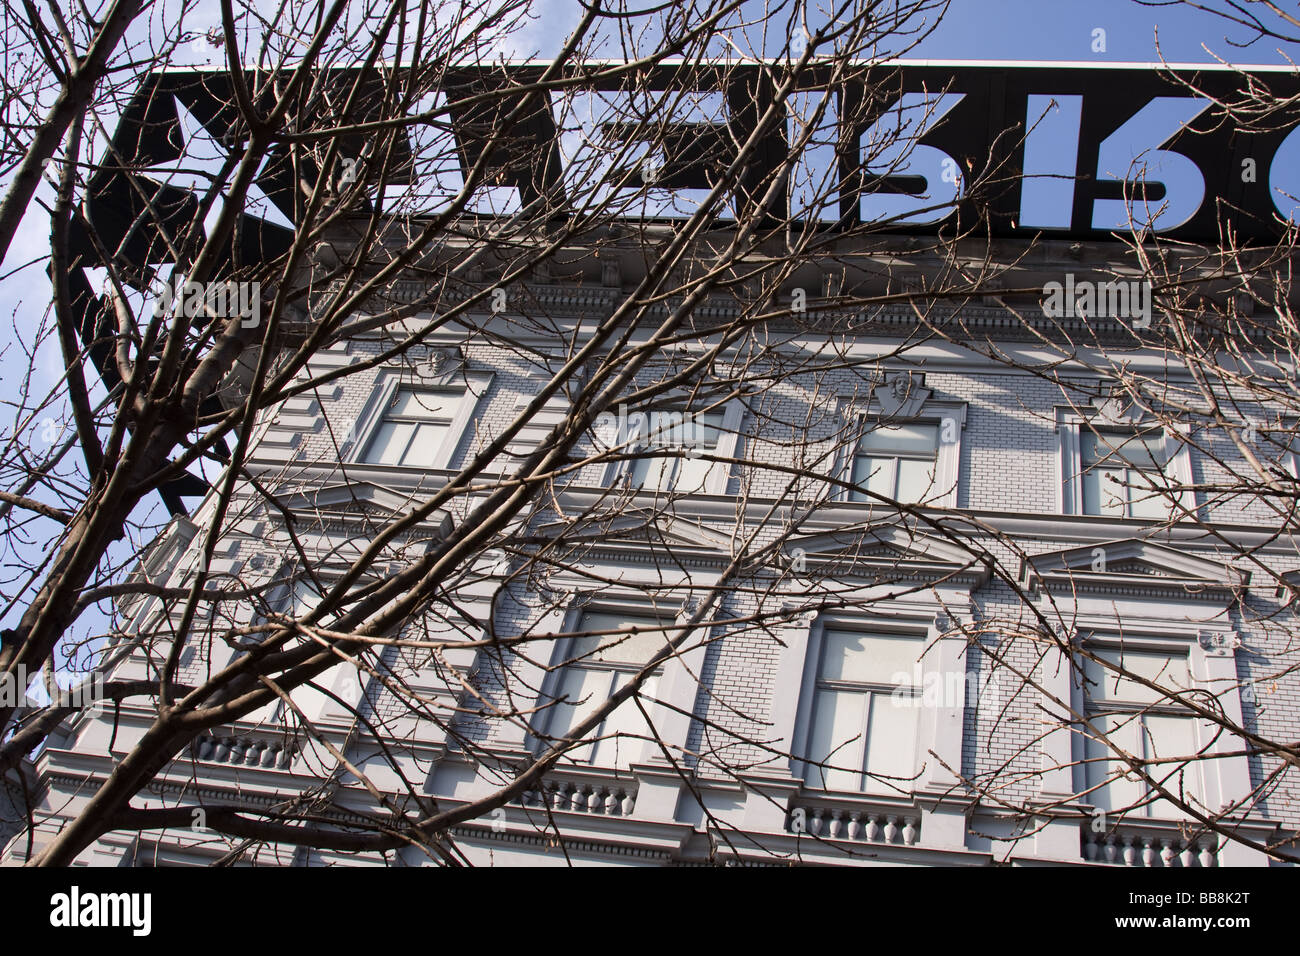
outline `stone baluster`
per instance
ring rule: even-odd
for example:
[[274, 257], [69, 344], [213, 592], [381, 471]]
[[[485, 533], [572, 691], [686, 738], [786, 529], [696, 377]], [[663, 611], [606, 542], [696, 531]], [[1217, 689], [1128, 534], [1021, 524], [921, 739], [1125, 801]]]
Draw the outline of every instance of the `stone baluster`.
[[886, 820], [886, 825], [884, 829], [884, 840], [888, 843], [894, 843], [898, 833], [897, 820], [899, 819], [895, 816], [889, 816]]
[[861, 819], [862, 813], [855, 811], [850, 814], [848, 829], [848, 835], [850, 839], [857, 840], [862, 838], [863, 834], [863, 828], [861, 824]]
[[809, 831], [814, 836], [820, 836], [822, 829], [822, 824], [823, 810], [819, 808], [813, 810], [811, 821], [809, 823]]
[[902, 832], [903, 841], [905, 845], [910, 846], [915, 845], [918, 837], [918, 833], [917, 820], [911, 816], [904, 819], [904, 826]]
[[1199, 841], [1199, 858], [1201, 866], [1205, 868], [1209, 868], [1215, 866], [1214, 842], [1213, 839]]
[[1170, 839], [1164, 840], [1159, 854], [1163, 867], [1172, 867], [1175, 856], [1175, 850]]
[[838, 839], [841, 832], [841, 810], [831, 810], [831, 818], [828, 832], [828, 836], [833, 839]]
[[1138, 841], [1137, 837], [1131, 837], [1119, 840], [1123, 846], [1123, 858], [1125, 865], [1132, 866], [1136, 865], [1138, 857], [1137, 846]]
[[1182, 867], [1187, 868], [1192, 868], [1195, 864], [1195, 855], [1191, 841], [1180, 841], [1180, 848], [1179, 859]]
[[879, 837], [879, 825], [878, 818], [873, 814], [868, 814], [866, 829], [866, 836], [869, 841], [876, 841]]

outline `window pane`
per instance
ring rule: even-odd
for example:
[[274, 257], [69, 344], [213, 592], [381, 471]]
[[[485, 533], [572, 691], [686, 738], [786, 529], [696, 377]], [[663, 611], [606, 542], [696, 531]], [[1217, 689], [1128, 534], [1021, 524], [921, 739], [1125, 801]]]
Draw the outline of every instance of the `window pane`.
[[1126, 498], [1127, 490], [1119, 482], [1125, 481], [1125, 474], [1123, 469], [1096, 466], [1082, 475], [1083, 495], [1083, 513], [1091, 515], [1121, 517], [1127, 516]]
[[[1125, 775], [1128, 765], [1117, 758], [1104, 741], [1089, 738], [1086, 747], [1087, 764], [1086, 777], [1089, 788], [1101, 786], [1089, 794], [1087, 800], [1100, 809], [1111, 811], [1118, 811], [1134, 805], [1141, 800], [1145, 790], [1138, 781]], [[1105, 714], [1091, 716], [1091, 723], [1121, 750], [1139, 759], [1143, 756], [1141, 723], [1138, 716], [1131, 714]]]
[[831, 629], [823, 631], [821, 667], [819, 677], [824, 680], [841, 680], [895, 687], [900, 684], [914, 685], [917, 681], [915, 672], [925, 645], [924, 638], [901, 635], [883, 635]]
[[[1187, 657], [1183, 655], [1170, 655], [1158, 652], [1101, 648], [1091, 648], [1092, 652], [1101, 659], [1170, 690], [1175, 691], [1189, 688], [1191, 683]], [[1169, 698], [1130, 679], [1125, 678], [1094, 660], [1084, 660], [1084, 670], [1088, 681], [1086, 692], [1090, 700], [1136, 704], [1170, 703]]]
[[[547, 730], [548, 736], [558, 738], [565, 736], [574, 727], [592, 713], [597, 706], [608, 698], [611, 691], [611, 672], [597, 668], [569, 667], [565, 669], [561, 676], [554, 698], [566, 697], [566, 700], [556, 703], [548, 709], [550, 715]], [[592, 748], [589, 744], [569, 752], [574, 759], [586, 760], [592, 757]]]
[[877, 425], [863, 435], [859, 446], [861, 451], [881, 455], [935, 456], [937, 452], [938, 426], [933, 424], [911, 423], [897, 426]]
[[294, 583], [292, 591], [290, 613], [295, 617], [300, 617], [311, 612], [322, 602], [323, 596], [309, 580], [300, 580]]
[[818, 689], [815, 694], [811, 732], [809, 736], [808, 759], [834, 766], [823, 767], [809, 766], [806, 771], [809, 786], [847, 790], [861, 790], [863, 781], [860, 769], [863, 765], [864, 737], [870, 695], [864, 693], [824, 689]]
[[664, 646], [670, 634], [662, 628], [667, 621], [652, 616], [622, 615], [594, 611], [582, 613], [577, 631], [616, 631], [628, 632], [631, 628], [648, 629], [636, 634], [622, 633], [577, 637], [572, 640], [568, 659], [581, 659], [587, 663], [602, 662], [644, 664]]
[[648, 454], [634, 461], [630, 471], [630, 486], [647, 490], [670, 490], [668, 486], [675, 466], [675, 459], [664, 453]]
[[[1196, 754], [1193, 718], [1161, 714], [1147, 714], [1143, 718], [1146, 753], [1146, 759], [1193, 758]], [[1167, 764], [1157, 764], [1148, 768], [1148, 772], [1164, 789], [1194, 806], [1201, 804], [1203, 792], [1199, 784], [1202, 762], [1192, 759], [1181, 759]], [[1192, 815], [1161, 797], [1148, 810], [1148, 815], [1184, 819]]]
[[412, 418], [430, 421], [450, 421], [454, 416], [456, 407], [463, 396], [463, 392], [440, 392], [399, 388], [384, 418]]
[[422, 423], [415, 426], [416, 431], [401, 462], [403, 465], [415, 467], [432, 467], [443, 442], [450, 430], [448, 425], [430, 423]]
[[898, 459], [898, 486], [896, 500], [902, 503], [915, 503], [935, 497], [940, 491], [934, 484], [935, 462], [931, 460]]
[[[853, 482], [866, 488], [871, 492], [889, 498], [894, 498], [894, 485], [898, 459], [860, 456], [854, 462]], [[853, 490], [851, 494], [854, 500], [877, 500], [858, 490]]]
[[683, 457], [677, 461], [678, 472], [672, 490], [683, 493], [699, 493], [704, 491], [709, 474], [715, 463], [705, 459], [690, 457]]
[[703, 448], [716, 448], [720, 437], [723, 414], [719, 412], [692, 414], [679, 411], [664, 411], [651, 414], [650, 431], [646, 437], [648, 444], [678, 448], [693, 446]]
[[868, 778], [866, 784], [871, 789], [910, 790], [909, 778], [916, 773], [916, 740], [920, 701], [912, 698], [897, 700], [889, 693], [871, 694], [871, 711], [868, 733], [866, 768], [869, 772], [904, 779], [879, 781]]
[[1128, 465], [1142, 470], [1159, 472], [1166, 463], [1163, 434], [1147, 432], [1101, 430], [1095, 432], [1081, 428], [1080, 447], [1084, 468], [1102, 462], [1107, 465], [1117, 467]]
[[367, 463], [390, 464], [401, 464], [415, 427], [412, 423], [385, 422], [380, 425], [365, 452], [362, 459]]
[[[1158, 489], [1164, 487], [1164, 483], [1152, 472], [1140, 472], [1129, 468], [1126, 473], [1126, 479], [1130, 486], [1127, 491], [1129, 498], [1129, 513], [1131, 517], [1163, 520], [1169, 517], [1172, 507], [1170, 500]], [[1153, 482], [1157, 487], [1149, 487]]]
[[[603, 739], [598, 743], [594, 757], [588, 758], [600, 766], [624, 768], [641, 759], [647, 741], [652, 739], [652, 729], [643, 716], [634, 699], [628, 699], [605, 719], [598, 732]], [[657, 676], [651, 676], [643, 683], [640, 697], [642, 707], [650, 713], [657, 690]], [[627, 674], [616, 674], [611, 693], [625, 686], [632, 676]]]
[[684, 433], [685, 443], [689, 446], [705, 449], [716, 449], [721, 436], [721, 428], [723, 421], [723, 414], [719, 412], [711, 412], [693, 416], [684, 424]]

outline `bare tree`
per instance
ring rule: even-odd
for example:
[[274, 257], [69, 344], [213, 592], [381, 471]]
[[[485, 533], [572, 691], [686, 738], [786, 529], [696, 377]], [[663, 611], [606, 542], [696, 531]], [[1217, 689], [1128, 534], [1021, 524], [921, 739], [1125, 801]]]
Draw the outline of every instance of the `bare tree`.
[[[1061, 820], [1105, 836], [1157, 806], [1180, 818], [1160, 848], [1190, 854], [1231, 841], [1285, 858], [1290, 838], [1241, 821], [1291, 782], [1297, 751], [1235, 701], [1262, 681], [1290, 682], [1289, 613], [1261, 595], [1291, 582], [1262, 546], [1288, 540], [1295, 478], [1277, 463], [1294, 430], [1287, 241], [1263, 252], [1169, 248], [1135, 225], [1130, 255], [1163, 309], [1151, 327], [1042, 318], [1041, 242], [1012, 250], [989, 240], [989, 205], [1018, 181], [1008, 157], [1026, 130], [1008, 128], [1004, 145], [874, 217], [845, 214], [850, 188], [897, 188], [921, 132], [941, 120], [942, 90], [905, 109], [889, 64], [931, 30], [944, 4], [854, 2], [820, 14], [798, 3], [583, 8], [557, 55], [507, 67], [534, 15], [523, 1], [442, 6], [369, 3], [222, 13], [218, 40], [230, 70], [152, 72], [129, 94], [65, 64], [59, 83], [81, 112], [52, 114], [36, 135], [63, 146], [50, 216], [51, 305], [26, 354], [59, 350], [59, 379], [42, 383], [34, 357], [3, 456], [9, 629], [0, 656], [11, 685], [44, 671], [50, 703], [0, 702], [7, 772], [42, 748], [112, 755], [72, 807], [31, 802], [16, 852], [36, 865], [66, 865], [104, 838], [131, 837], [141, 860], [171, 838], [225, 863], [303, 848], [463, 863], [456, 828], [493, 825], [512, 806], [564, 844], [558, 809], [625, 813], [654, 797], [628, 788], [627, 767], [642, 760], [689, 793], [724, 780], [782, 832], [765, 846], [699, 798], [717, 853], [789, 855], [788, 836], [837, 847], [841, 831], [916, 833], [910, 816], [791, 794], [790, 766], [810, 790], [924, 791], [939, 805], [978, 804], [1007, 824], [994, 838], [1011, 847]], [[936, 385], [957, 353], [1029, 383], [1015, 399], [1046, 422], [1056, 406], [1076, 409], [1095, 494], [1143, 524], [1138, 545], [1048, 547], [958, 504], [959, 409]], [[1142, 652], [1155, 624], [1110, 616], [1111, 643], [1079, 639], [1098, 627], [1089, 578], [1197, 539], [1232, 573], [1157, 582], [1220, 636], [1229, 617], [1271, 634], [1263, 672], [1210, 687]], [[775, 714], [703, 675], [732, 657], [880, 711], [902, 737], [921, 720], [955, 722], [997, 756], [991, 764], [933, 748], [914, 765], [867, 753], [865, 736], [803, 717], [801, 739]], [[1263, 768], [1233, 805], [1209, 804], [1192, 776], [1244, 751]], [[1143, 436], [1173, 429], [1219, 470], [1178, 478]], [[264, 768], [275, 785], [212, 798], [203, 782], [220, 764]], [[52, 674], [70, 668], [100, 676], [106, 715], [83, 714]], [[199, 475], [208, 480], [202, 503], [158, 532], [157, 496], [176, 506]], [[425, 785], [434, 761], [467, 775], [455, 799], [432, 797]], [[1214, 297], [1241, 288], [1276, 314], [1253, 321]], [[1250, 511], [1268, 534], [1224, 534], [1219, 509]], [[1212, 727], [1172, 753], [1161, 725]], [[852, 169], [805, 158], [844, 150], [843, 130], [855, 131]], [[926, 698], [934, 674], [975, 680], [970, 688]], [[834, 644], [870, 677], [822, 669]], [[1017, 321], [995, 334], [971, 318], [986, 307]], [[71, 423], [41, 450], [33, 436], [50, 420]], [[797, 659], [815, 617], [822, 651]], [[931, 235], [898, 235], [917, 222], [946, 222]], [[106, 128], [110, 110], [143, 120]]]

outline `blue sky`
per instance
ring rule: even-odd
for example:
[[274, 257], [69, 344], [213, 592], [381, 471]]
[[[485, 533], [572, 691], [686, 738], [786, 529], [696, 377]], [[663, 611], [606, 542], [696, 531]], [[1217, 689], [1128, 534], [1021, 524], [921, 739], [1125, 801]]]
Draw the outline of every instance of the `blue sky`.
[[[1215, 62], [1215, 54], [1237, 64], [1287, 64], [1299, 51], [1297, 45], [1264, 39], [1240, 48], [1252, 36], [1245, 28], [1181, 4], [1144, 5], [1132, 0], [954, 0], [933, 34], [907, 56], [913, 58], [980, 60], [986, 59], [1119, 62], [1154, 62], [1162, 55], [1170, 62]], [[510, 52], [517, 56], [545, 55], [555, 50], [569, 29], [578, 22], [581, 9], [576, 0], [546, 0], [536, 5], [537, 16], [531, 27], [515, 38]], [[1252, 2], [1250, 11], [1269, 24], [1279, 25], [1284, 35], [1300, 33]], [[1105, 52], [1093, 51], [1094, 30], [1105, 30]], [[1227, 9], [1223, 0], [1202, 0], [1206, 6]]]
[[[934, 34], [912, 55], [938, 59], [988, 59], [1119, 62], [1126, 61], [1148, 62], [1158, 60], [1156, 40], [1158, 34], [1160, 52], [1169, 62], [1215, 62], [1212, 53], [1239, 64], [1287, 64], [1275, 41], [1261, 40], [1243, 50], [1228, 41], [1245, 42], [1250, 36], [1247, 30], [1209, 14], [1180, 5], [1145, 6], [1130, 0], [955, 0]], [[1092, 51], [1094, 29], [1105, 29], [1106, 52]], [[1288, 47], [1293, 58], [1298, 52], [1294, 43]]]

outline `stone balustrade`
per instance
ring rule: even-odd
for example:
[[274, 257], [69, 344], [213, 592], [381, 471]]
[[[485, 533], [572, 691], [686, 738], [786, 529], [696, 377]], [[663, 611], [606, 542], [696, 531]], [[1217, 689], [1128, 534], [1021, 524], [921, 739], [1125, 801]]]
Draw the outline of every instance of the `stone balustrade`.
[[1217, 839], [1212, 836], [1202, 836], [1195, 839], [1188, 839], [1176, 833], [1163, 834], [1147, 831], [1114, 830], [1097, 833], [1086, 823], [1082, 828], [1081, 855], [1086, 861], [1117, 865], [1139, 867], [1154, 867], [1209, 868], [1217, 865]]
[[903, 812], [868, 809], [861, 810], [812, 806], [792, 806], [787, 817], [786, 830], [792, 833], [805, 833], [818, 838], [911, 846], [919, 842], [921, 834], [921, 817], [919, 812]]
[[257, 738], [249, 736], [215, 736], [205, 735], [197, 738], [191, 750], [197, 759], [204, 762], [265, 768], [288, 769], [297, 751], [296, 743], [279, 738]]
[[552, 781], [546, 781], [539, 787], [524, 792], [519, 801], [523, 807], [539, 807], [548, 806], [554, 810], [627, 817], [632, 814], [635, 803], [635, 791], [628, 786], [595, 782]]

